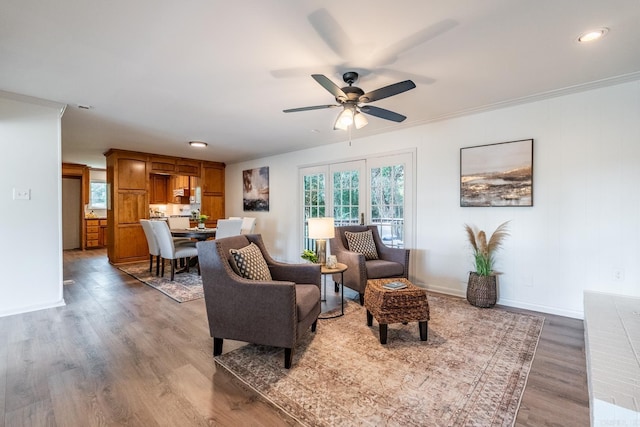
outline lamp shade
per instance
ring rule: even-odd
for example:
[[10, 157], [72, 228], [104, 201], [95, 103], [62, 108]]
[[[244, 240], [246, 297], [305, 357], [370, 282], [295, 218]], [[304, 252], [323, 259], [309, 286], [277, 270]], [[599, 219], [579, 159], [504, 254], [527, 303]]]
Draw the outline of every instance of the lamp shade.
[[312, 239], [327, 239], [335, 237], [334, 224], [334, 218], [330, 217], [322, 217], [320, 218], [308, 218], [308, 237]]
[[360, 129], [368, 124], [368, 121], [365, 116], [361, 113], [356, 111], [355, 115], [354, 116], [354, 124], [356, 129]]

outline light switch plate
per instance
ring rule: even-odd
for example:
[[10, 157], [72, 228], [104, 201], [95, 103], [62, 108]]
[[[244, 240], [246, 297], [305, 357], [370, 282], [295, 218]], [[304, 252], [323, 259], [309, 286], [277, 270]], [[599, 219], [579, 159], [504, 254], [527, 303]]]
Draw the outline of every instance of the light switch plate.
[[26, 189], [14, 188], [13, 191], [13, 199], [16, 200], [30, 200], [31, 196], [30, 193], [30, 189]]

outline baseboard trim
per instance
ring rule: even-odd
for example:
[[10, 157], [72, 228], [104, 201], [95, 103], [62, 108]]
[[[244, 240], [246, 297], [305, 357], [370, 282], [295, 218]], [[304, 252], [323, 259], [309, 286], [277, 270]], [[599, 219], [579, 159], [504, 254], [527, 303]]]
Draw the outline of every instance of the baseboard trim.
[[0, 311], [0, 317], [4, 317], [12, 315], [21, 314], [40, 310], [58, 307], [66, 305], [64, 298], [55, 302], [36, 305], [26, 306], [14, 308], [8, 310], [4, 310]]
[[[584, 319], [584, 311], [579, 311], [569, 310], [537, 304], [533, 304], [520, 301], [501, 298], [499, 298], [496, 304], [517, 308], [525, 309], [538, 312], [551, 314], [578, 319]], [[429, 285], [422, 283], [416, 283], [416, 285], [430, 291], [459, 297], [466, 298], [466, 289], [462, 289], [458, 290], [436, 285]]]
[[584, 312], [582, 311], [569, 310], [546, 306], [545, 305], [533, 304], [518, 301], [503, 299], [498, 299], [497, 304], [503, 305], [511, 307], [520, 308], [539, 312], [551, 314], [583, 320], [584, 318]]

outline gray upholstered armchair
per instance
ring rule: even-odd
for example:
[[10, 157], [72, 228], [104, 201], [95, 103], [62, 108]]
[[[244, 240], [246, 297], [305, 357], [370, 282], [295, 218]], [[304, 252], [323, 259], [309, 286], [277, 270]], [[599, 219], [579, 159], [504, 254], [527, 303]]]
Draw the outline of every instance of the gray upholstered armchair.
[[[310, 264], [286, 264], [275, 261], [268, 253], [260, 235], [240, 235], [197, 243], [198, 255], [203, 283], [210, 333], [213, 338], [213, 356], [221, 355], [224, 338], [285, 348], [285, 368], [290, 368], [292, 360], [294, 344], [309, 327], [315, 332], [318, 316], [321, 310], [320, 291], [321, 278], [320, 265]], [[244, 278], [232, 266], [235, 261], [229, 250], [246, 248], [252, 243], [257, 246], [265, 260], [272, 280], [256, 280]]]
[[[383, 278], [408, 278], [410, 249], [392, 248], [384, 245], [379, 235], [377, 227], [373, 225], [366, 226], [362, 225], [347, 226], [335, 227], [335, 237], [330, 240], [331, 254], [337, 257], [338, 262], [345, 264], [349, 267], [344, 273], [344, 285], [358, 292], [361, 306], [364, 302], [364, 296], [367, 280]], [[350, 251], [345, 232], [359, 233], [371, 230], [378, 258], [367, 260], [362, 253]], [[341, 276], [337, 275], [334, 280], [339, 281]]]

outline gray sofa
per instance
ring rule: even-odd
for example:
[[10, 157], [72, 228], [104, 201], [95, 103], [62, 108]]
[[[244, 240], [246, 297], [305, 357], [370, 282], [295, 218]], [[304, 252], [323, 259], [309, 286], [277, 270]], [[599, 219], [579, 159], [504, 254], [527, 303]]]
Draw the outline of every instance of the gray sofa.
[[[210, 333], [214, 341], [213, 355], [221, 355], [224, 338], [285, 348], [285, 368], [290, 368], [295, 344], [298, 339], [309, 327], [315, 332], [318, 316], [321, 310], [320, 291], [321, 278], [320, 265], [312, 264], [287, 264], [276, 261], [268, 253], [260, 235], [241, 235], [197, 243], [198, 255], [203, 283]], [[251, 243], [258, 246], [267, 264], [273, 281], [261, 281], [242, 278], [230, 265], [234, 261], [228, 250], [243, 248]]]

